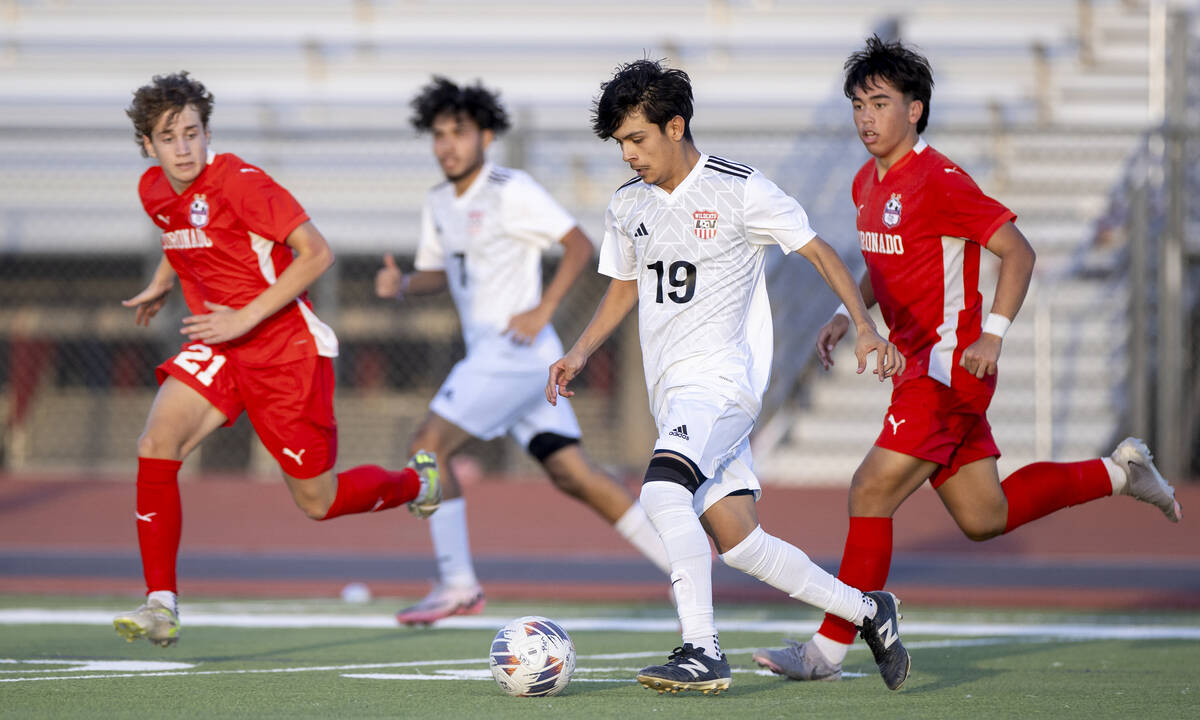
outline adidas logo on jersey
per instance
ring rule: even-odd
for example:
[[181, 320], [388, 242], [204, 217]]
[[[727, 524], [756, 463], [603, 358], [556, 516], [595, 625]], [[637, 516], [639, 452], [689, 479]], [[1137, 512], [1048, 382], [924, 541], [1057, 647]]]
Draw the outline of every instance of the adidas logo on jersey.
[[690, 440], [688, 433], [686, 424], [679, 426], [668, 433], [668, 435], [678, 437], [684, 440]]
[[639, 223], [639, 224], [633, 235], [635, 238], [642, 237], [649, 237], [650, 233], [646, 228], [643, 223]]

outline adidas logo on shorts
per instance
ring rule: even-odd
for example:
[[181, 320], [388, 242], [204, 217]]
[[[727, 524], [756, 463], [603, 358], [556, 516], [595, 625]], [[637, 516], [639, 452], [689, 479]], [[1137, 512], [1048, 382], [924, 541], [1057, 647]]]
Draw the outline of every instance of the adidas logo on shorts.
[[688, 433], [686, 424], [679, 426], [668, 433], [671, 437], [672, 436], [678, 437], [684, 440], [690, 440]]

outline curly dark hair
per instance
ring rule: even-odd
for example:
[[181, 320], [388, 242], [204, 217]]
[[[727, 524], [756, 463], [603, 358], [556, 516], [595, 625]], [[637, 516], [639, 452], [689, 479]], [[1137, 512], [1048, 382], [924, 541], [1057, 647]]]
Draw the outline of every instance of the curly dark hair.
[[434, 76], [431, 82], [423, 87], [419, 95], [412, 100], [411, 105], [414, 112], [410, 120], [416, 130], [423, 132], [431, 130], [434, 120], [443, 113], [451, 113], [457, 116], [464, 115], [472, 119], [481, 130], [490, 130], [498, 135], [510, 127], [509, 116], [499, 100], [499, 92], [488, 90], [478, 81], [473, 85], [461, 87], [445, 77]]
[[134, 124], [134, 138], [143, 156], [148, 156], [144, 144], [144, 139], [149, 137], [160, 118], [166, 113], [168, 124], [172, 123], [177, 115], [190, 105], [198, 111], [203, 127], [207, 129], [213, 106], [213, 95], [197, 80], [190, 78], [187, 70], [172, 74], [154, 76], [149, 84], [138, 88], [133, 94], [133, 101], [125, 111]]
[[934, 84], [931, 67], [927, 59], [898, 41], [886, 42], [877, 35], [867, 40], [865, 48], [850, 55], [844, 66], [845, 73], [844, 92], [847, 98], [852, 98], [856, 89], [866, 90], [870, 84], [884, 79], [911, 99], [922, 101], [923, 109], [917, 125], [918, 134], [923, 133], [928, 123], [932, 90]]
[[603, 140], [609, 139], [629, 115], [640, 111], [648, 122], [655, 124], [662, 130], [676, 116], [682, 117], [685, 123], [684, 138], [692, 143], [691, 125], [694, 100], [689, 76], [683, 70], [664, 67], [661, 61], [642, 59], [618, 66], [612, 79], [602, 84], [600, 96], [594, 101], [592, 123], [594, 133]]

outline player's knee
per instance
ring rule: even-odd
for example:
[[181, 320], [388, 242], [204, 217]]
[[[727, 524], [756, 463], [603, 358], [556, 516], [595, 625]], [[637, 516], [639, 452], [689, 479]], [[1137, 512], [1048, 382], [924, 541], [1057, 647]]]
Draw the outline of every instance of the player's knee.
[[297, 496], [294, 499], [299, 509], [304, 513], [306, 517], [312, 520], [323, 520], [326, 516], [331, 506], [331, 503], [321, 498], [315, 497], [305, 497]]
[[138, 457], [170, 459], [179, 459], [181, 449], [178, 442], [161, 437], [160, 434], [148, 430], [138, 437], [137, 447]]
[[973, 515], [968, 517], [956, 518], [959, 526], [966, 537], [973, 541], [980, 542], [1002, 535], [1005, 529], [1005, 518], [988, 515]]
[[563, 449], [577, 445], [580, 439], [553, 433], [540, 433], [532, 438], [527, 447], [528, 453], [539, 462], [557, 489], [573, 497], [581, 498], [589, 481], [591, 469], [580, 457], [570, 457], [571, 453], [560, 453]]

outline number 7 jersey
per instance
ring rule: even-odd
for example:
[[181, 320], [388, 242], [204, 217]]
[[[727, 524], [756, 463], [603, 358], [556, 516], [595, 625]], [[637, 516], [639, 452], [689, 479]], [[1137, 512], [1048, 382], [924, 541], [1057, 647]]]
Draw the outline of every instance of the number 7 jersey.
[[671, 193], [635, 178], [616, 190], [606, 213], [604, 239], [600, 250], [599, 272], [618, 280], [637, 280], [640, 336], [646, 380], [653, 412], [658, 415], [672, 387], [697, 386], [734, 396], [747, 411], [757, 415], [768, 379], [773, 345], [771, 318], [763, 273], [766, 247], [774, 243], [790, 254], [816, 237], [801, 206], [755, 169], [715, 156], [702, 155], [687, 177]]

